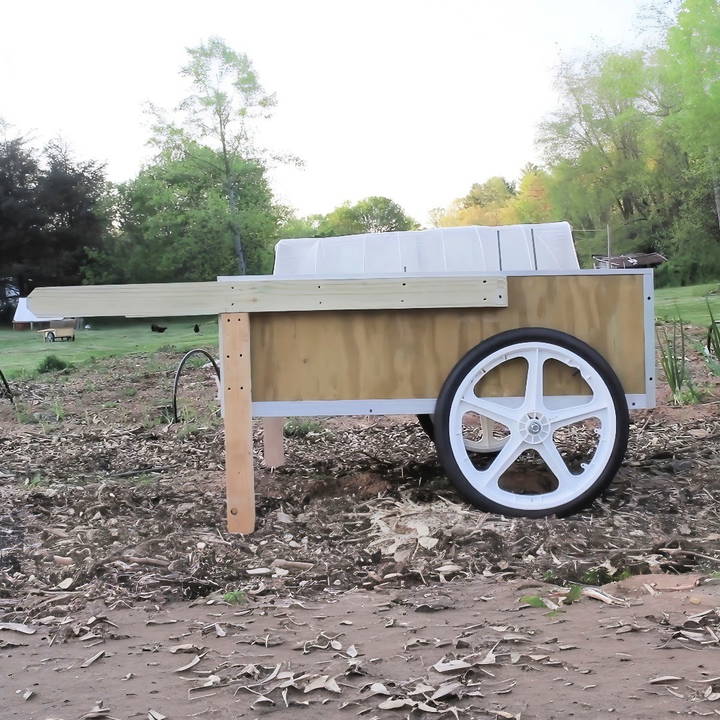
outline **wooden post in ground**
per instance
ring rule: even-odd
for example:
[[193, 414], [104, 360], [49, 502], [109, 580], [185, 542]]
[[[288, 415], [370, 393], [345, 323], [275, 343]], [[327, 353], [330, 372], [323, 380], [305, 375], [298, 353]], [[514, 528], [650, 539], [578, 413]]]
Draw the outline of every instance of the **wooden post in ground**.
[[255, 505], [253, 459], [250, 341], [250, 319], [248, 313], [227, 313], [220, 315], [220, 326], [224, 407], [227, 517], [228, 531], [232, 533], [252, 533], [255, 528]]
[[285, 460], [283, 442], [283, 431], [285, 418], [279, 417], [267, 417], [263, 419], [263, 461], [266, 466], [272, 468], [279, 467], [285, 464]]

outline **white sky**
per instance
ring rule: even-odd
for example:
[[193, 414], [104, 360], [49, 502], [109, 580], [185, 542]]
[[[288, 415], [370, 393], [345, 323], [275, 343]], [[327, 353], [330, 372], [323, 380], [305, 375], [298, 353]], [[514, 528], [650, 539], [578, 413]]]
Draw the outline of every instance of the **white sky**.
[[186, 60], [185, 50], [216, 34], [251, 58], [266, 90], [277, 93], [278, 107], [262, 133], [262, 143], [276, 151], [293, 153], [304, 159], [304, 169], [278, 168], [271, 175], [277, 197], [303, 214], [327, 212], [340, 203], [374, 195], [391, 196], [421, 223], [428, 223], [428, 211], [466, 193], [471, 184], [497, 174], [515, 179], [526, 162], [539, 159], [533, 144], [537, 122], [557, 105], [553, 81], [557, 61], [603, 46], [638, 45], [637, 0], [280, 0], [232, 1], [100, 0], [4, 1], [0, 21], [0, 116], [40, 144], [60, 134], [80, 158], [106, 161], [110, 180], [130, 179], [151, 155], [145, 144], [150, 131], [142, 107], [147, 100], [171, 108], [187, 93], [178, 71]]

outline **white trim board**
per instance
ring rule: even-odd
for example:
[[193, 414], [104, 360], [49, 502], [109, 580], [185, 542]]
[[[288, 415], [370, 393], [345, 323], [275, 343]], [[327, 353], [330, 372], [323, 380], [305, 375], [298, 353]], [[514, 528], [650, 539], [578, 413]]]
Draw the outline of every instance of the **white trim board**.
[[[436, 398], [404, 399], [337, 400], [329, 401], [286, 401], [252, 402], [253, 417], [276, 417], [353, 416], [407, 414], [434, 414]], [[648, 396], [641, 394], [627, 394], [626, 398], [629, 410], [646, 409], [654, 405], [648, 405]], [[584, 396], [550, 396], [546, 399], [562, 404], [573, 403], [579, 404]], [[494, 402], [511, 404], [519, 402], [521, 398], [507, 397], [492, 398]]]

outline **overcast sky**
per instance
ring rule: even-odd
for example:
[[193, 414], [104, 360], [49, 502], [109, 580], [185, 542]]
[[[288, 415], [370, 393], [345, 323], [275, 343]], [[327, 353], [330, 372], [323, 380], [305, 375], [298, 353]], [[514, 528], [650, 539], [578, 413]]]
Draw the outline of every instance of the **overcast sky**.
[[185, 50], [216, 34], [252, 59], [264, 88], [277, 94], [278, 107], [262, 131], [263, 145], [302, 157], [305, 168], [278, 168], [271, 175], [277, 198], [304, 214], [328, 211], [342, 202], [380, 194], [395, 199], [422, 224], [428, 222], [428, 211], [466, 193], [471, 184], [498, 174], [514, 179], [525, 162], [539, 160], [534, 144], [537, 122], [557, 105], [553, 74], [560, 59], [576, 56], [602, 46], [637, 46], [641, 40], [637, 11], [643, 0], [277, 0], [255, 1], [73, 0], [3, 2], [0, 30], [0, 116], [40, 145], [53, 136], [63, 136], [79, 158], [106, 161], [110, 180], [129, 180], [150, 156], [145, 101], [171, 107], [188, 92], [177, 71], [186, 62]]

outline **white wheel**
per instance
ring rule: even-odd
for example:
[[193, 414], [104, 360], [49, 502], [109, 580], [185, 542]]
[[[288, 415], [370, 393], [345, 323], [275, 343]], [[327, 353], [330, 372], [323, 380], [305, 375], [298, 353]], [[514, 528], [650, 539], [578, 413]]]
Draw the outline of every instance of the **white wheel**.
[[[522, 329], [500, 334], [481, 343], [461, 360], [445, 382], [436, 407], [436, 443], [441, 461], [453, 483], [472, 502], [485, 509], [512, 515], [539, 516], [572, 512], [588, 503], [607, 486], [621, 463], [627, 442], [628, 424], [625, 396], [617, 377], [601, 356], [584, 343], [566, 334], [546, 329]], [[496, 440], [500, 445], [498, 454], [479, 464], [466, 434], [469, 416], [476, 418], [475, 424], [491, 421], [505, 430], [506, 437]], [[517, 397], [478, 396], [478, 386], [498, 376], [499, 368], [524, 375], [522, 395]], [[567, 382], [577, 382], [573, 375], [581, 375], [584, 389], [581, 395], [550, 394], [545, 387], [545, 369], [548, 362], [560, 366], [553, 371]], [[492, 435], [483, 433], [483, 437], [496, 441]]]

